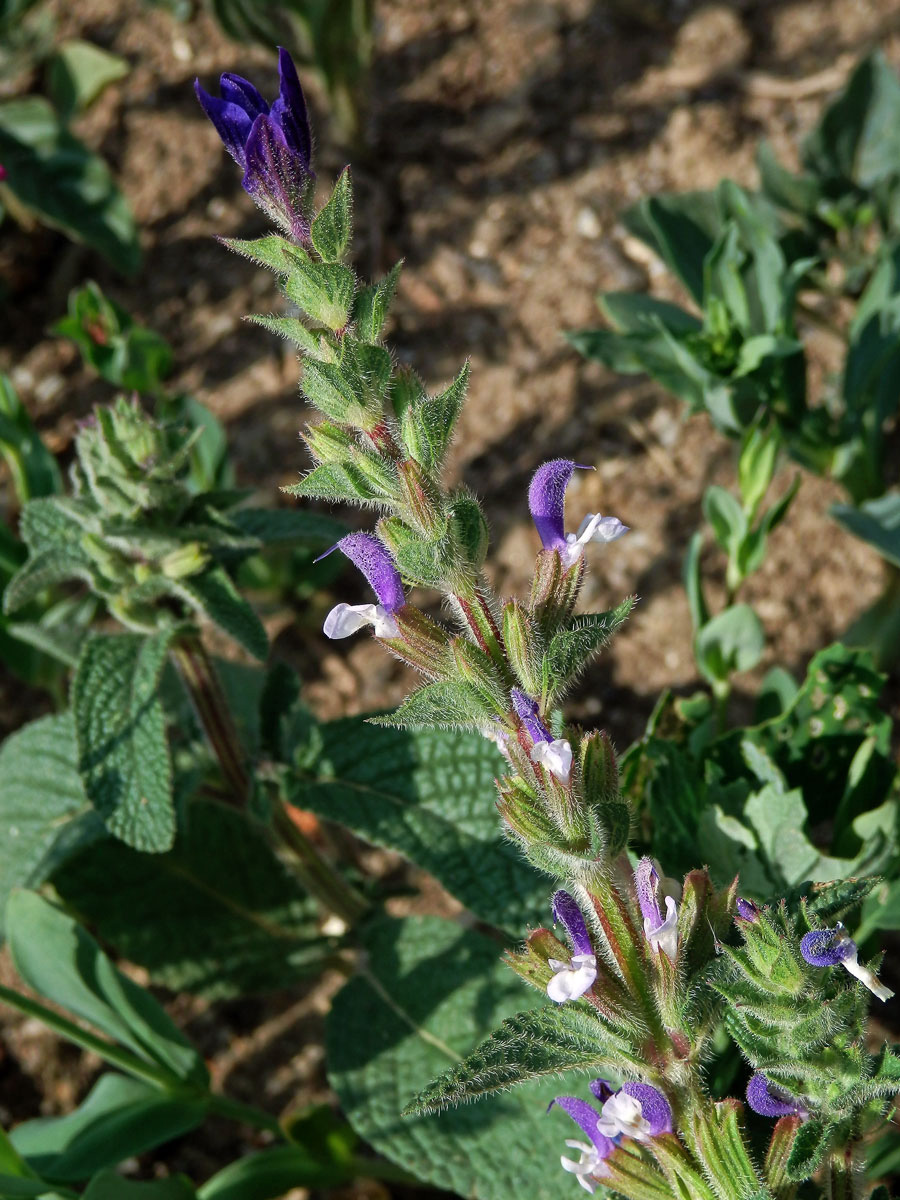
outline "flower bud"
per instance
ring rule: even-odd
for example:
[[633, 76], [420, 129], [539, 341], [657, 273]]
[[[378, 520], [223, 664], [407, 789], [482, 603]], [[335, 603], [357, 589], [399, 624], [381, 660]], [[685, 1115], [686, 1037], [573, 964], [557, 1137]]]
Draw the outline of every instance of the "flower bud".
[[459, 492], [451, 499], [450, 512], [453, 529], [457, 540], [462, 548], [469, 563], [479, 569], [486, 559], [490, 539], [488, 526], [478, 501], [473, 497], [464, 492]]
[[537, 556], [530, 603], [531, 613], [544, 631], [554, 632], [573, 614], [584, 573], [584, 558], [579, 558], [572, 566], [565, 567], [559, 554], [554, 550], [541, 550]]
[[311, 453], [318, 462], [343, 463], [352, 455], [354, 440], [348, 431], [331, 421], [324, 420], [316, 424], [308, 426], [302, 436]]
[[424, 674], [433, 678], [444, 677], [452, 670], [454, 661], [450, 647], [450, 639], [446, 630], [412, 605], [408, 604], [394, 614], [402, 642], [391, 642], [392, 649], [402, 658]]
[[504, 718], [507, 714], [508, 706], [503, 681], [496, 665], [487, 653], [466, 638], [456, 637], [451, 643], [456, 669], [460, 677], [470, 684], [498, 715]]
[[540, 650], [537, 644], [537, 635], [530, 620], [519, 603], [514, 599], [506, 605], [503, 612], [503, 638], [509, 660], [526, 692], [537, 694], [541, 693], [540, 668]]
[[198, 542], [190, 542], [165, 556], [160, 563], [160, 569], [163, 575], [170, 579], [178, 579], [185, 578], [199, 574], [206, 569], [210, 561], [210, 553]]
[[420, 466], [414, 459], [406, 459], [398, 465], [401, 491], [411, 522], [428, 537], [435, 537], [446, 527], [446, 521], [441, 500], [434, 486]]

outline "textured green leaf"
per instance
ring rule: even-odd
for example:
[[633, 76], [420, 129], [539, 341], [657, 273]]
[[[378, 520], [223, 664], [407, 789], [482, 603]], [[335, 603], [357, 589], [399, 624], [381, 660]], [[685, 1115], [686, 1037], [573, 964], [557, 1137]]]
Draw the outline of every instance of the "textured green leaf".
[[117, 970], [95, 941], [73, 919], [35, 892], [18, 890], [11, 895], [6, 912], [9, 948], [15, 967], [25, 983], [46, 1000], [58, 1005], [128, 1049], [142, 1060], [161, 1067], [173, 1078], [205, 1087], [209, 1078], [201, 1058], [153, 997]]
[[482, 701], [474, 687], [462, 681], [448, 680], [425, 685], [413, 692], [392, 713], [371, 719], [372, 723], [402, 729], [448, 729], [453, 728], [470, 729], [479, 727], [492, 719], [493, 710]]
[[171, 581], [172, 589], [176, 591], [199, 612], [260, 661], [266, 660], [269, 649], [268, 637], [260, 620], [250, 603], [239, 593], [229, 575], [223, 568], [217, 567], [192, 577]]
[[356, 504], [372, 501], [379, 497], [379, 492], [361, 476], [359, 472], [349, 466], [330, 463], [322, 463], [317, 466], [299, 482], [282, 488], [286, 494], [304, 498], [322, 499], [334, 502], [344, 502]]
[[117, 188], [105, 163], [64, 128], [49, 102], [41, 96], [32, 95], [6, 101], [0, 105], [0, 159], [8, 170], [5, 185], [13, 191], [17, 199], [43, 221], [96, 249], [118, 269], [130, 275], [139, 268], [141, 257], [135, 220], [126, 199]]
[[34, 498], [51, 495], [60, 491], [62, 486], [59, 468], [54, 457], [43, 443], [25, 407], [19, 399], [8, 377], [0, 371], [0, 453], [5, 459], [10, 471], [20, 506]]
[[359, 290], [354, 300], [353, 315], [358, 338], [364, 342], [374, 343], [379, 339], [391, 304], [402, 267], [402, 260], [394, 266], [387, 276], [377, 282]]
[[798, 1128], [785, 1168], [785, 1174], [788, 1179], [795, 1181], [801, 1181], [809, 1178], [817, 1168], [828, 1148], [832, 1127], [815, 1118], [812, 1118]]
[[158, 692], [159, 679], [168, 654], [169, 636], [144, 637], [136, 634], [96, 635], [86, 643], [72, 684], [72, 704], [79, 757], [79, 770], [88, 798], [113, 834], [136, 849], [158, 852], [171, 848], [175, 833], [175, 817], [172, 798], [172, 774], [163, 709]]
[[347, 325], [356, 284], [355, 277], [350, 268], [338, 263], [314, 263], [296, 254], [284, 285], [288, 298], [299, 307], [302, 312], [335, 332]]
[[352, 221], [352, 192], [349, 167], [345, 167], [339, 176], [329, 199], [313, 220], [310, 229], [311, 240], [316, 251], [326, 263], [337, 263], [345, 252], [351, 235]]
[[91, 584], [97, 582], [95, 572], [88, 558], [75, 548], [73, 553], [55, 546], [32, 554], [9, 582], [3, 592], [3, 607], [5, 612], [11, 613], [19, 610], [54, 584], [79, 579]]
[[77, 767], [77, 751], [71, 714], [46, 717], [27, 725], [6, 739], [0, 748], [0, 916], [10, 891], [17, 887], [37, 886], [46, 879], [48, 867], [57, 856], [74, 850], [82, 843], [104, 835], [103, 825], [88, 802]]
[[[216, 999], [280, 988], [318, 969], [329, 942], [318, 934], [315, 906], [274, 852], [262, 829], [241, 813], [211, 802], [193, 801], [187, 808], [184, 828], [169, 854], [144, 855], [106, 840], [69, 859], [52, 877], [58, 893], [125, 957], [146, 967], [155, 981], [176, 990], [191, 990]], [[108, 903], [109, 894], [117, 896], [115, 906]]]
[[458, 1065], [445, 1072], [418, 1095], [406, 1110], [406, 1115], [435, 1112], [473, 1100], [484, 1094], [504, 1090], [530, 1080], [571, 1070], [598, 1071], [610, 1069], [612, 1063], [620, 1071], [625, 1065], [626, 1044], [602, 1030], [596, 1016], [573, 1005], [563, 1007], [545, 1006], [509, 1018]]
[[237, 527], [266, 545], [297, 541], [313, 543], [317, 545], [332, 545], [348, 532], [347, 526], [327, 515], [305, 509], [268, 509], [242, 508], [230, 513], [230, 519]]
[[76, 554], [79, 540], [86, 526], [92, 522], [92, 515], [85, 505], [69, 497], [49, 496], [32, 500], [26, 504], [21, 517], [19, 531], [22, 538], [33, 553], [53, 547]]
[[257, 239], [250, 240], [223, 238], [219, 239], [226, 247], [260, 265], [268, 268], [280, 275], [287, 275], [293, 271], [302, 252], [287, 239], [277, 235], [268, 235]]
[[415, 459], [428, 469], [435, 469], [440, 466], [452, 439], [453, 433], [464, 403], [469, 377], [469, 364], [466, 363], [452, 384], [444, 391], [433, 397], [423, 396], [406, 407], [401, 418], [401, 429], [404, 442]]
[[62, 1183], [86, 1179], [101, 1169], [164, 1144], [196, 1128], [204, 1120], [205, 1108], [201, 1101], [169, 1095], [149, 1083], [113, 1072], [101, 1076], [86, 1097], [74, 1111], [62, 1117], [39, 1118], [18, 1124], [10, 1135], [12, 1143], [33, 1169], [50, 1181]]
[[589, 663], [592, 657], [608, 644], [616, 632], [629, 616], [636, 602], [636, 597], [630, 596], [613, 609], [603, 613], [582, 615], [574, 618], [567, 627], [554, 634], [545, 655], [542, 668], [544, 692], [547, 700], [558, 697], [570, 680]]
[[373, 843], [396, 850], [431, 873], [455, 896], [481, 918], [509, 931], [521, 932], [527, 923], [539, 922], [546, 915], [549, 884], [521, 858], [518, 851], [502, 837], [495, 807], [494, 779], [505, 767], [493, 744], [477, 735], [433, 731], [414, 733], [376, 729], [355, 717], [321, 725], [322, 748], [312, 773], [302, 775], [295, 784], [294, 803], [343, 824]]
[[[336, 997], [328, 1018], [326, 1040], [330, 1079], [346, 1115], [359, 1134], [377, 1150], [432, 1184], [473, 1200], [508, 1200], [512, 1194], [534, 1200], [558, 1200], [565, 1186], [558, 1159], [566, 1137], [572, 1137], [571, 1122], [562, 1114], [545, 1114], [550, 1098], [584, 1085], [575, 1079], [527, 1082], [507, 1095], [489, 1097], [449, 1113], [403, 1119], [399, 1113], [440, 1071], [462, 1059], [482, 1035], [530, 999], [518, 979], [498, 961], [498, 945], [478, 934], [433, 918], [380, 921], [363, 931], [369, 964], [368, 973], [349, 982]], [[533, 992], [535, 1007], [546, 1001]]]
[[315, 355], [319, 350], [319, 340], [318, 336], [309, 331], [304, 323], [296, 317], [282, 317], [263, 314], [248, 314], [245, 319], [266, 329], [271, 332], [292, 342], [306, 353]]

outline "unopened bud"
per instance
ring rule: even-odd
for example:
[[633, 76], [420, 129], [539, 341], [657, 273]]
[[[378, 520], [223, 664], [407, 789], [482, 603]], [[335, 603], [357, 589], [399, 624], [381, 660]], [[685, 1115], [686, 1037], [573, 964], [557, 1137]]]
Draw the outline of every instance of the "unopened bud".
[[318, 462], [343, 463], [351, 456], [354, 440], [349, 432], [333, 422], [326, 420], [307, 427], [303, 437], [312, 454]]
[[160, 570], [165, 577], [172, 579], [178, 579], [185, 578], [199, 574], [206, 569], [210, 562], [210, 553], [198, 542], [191, 542], [171, 552], [163, 558], [160, 564]]
[[536, 842], [541, 843], [558, 841], [557, 830], [545, 811], [542, 799], [519, 778], [510, 775], [498, 781], [499, 798], [498, 809], [501, 817], [513, 833], [527, 846]]
[[574, 611], [584, 572], [584, 558], [580, 556], [572, 566], [565, 566], [557, 550], [541, 550], [537, 556], [531, 598], [531, 613], [544, 631], [554, 632], [569, 619]]
[[537, 643], [537, 632], [518, 601], [512, 600], [503, 609], [503, 638], [509, 660], [525, 691], [533, 695], [540, 695], [542, 690], [540, 675], [540, 649]]
[[390, 640], [390, 646], [397, 655], [424, 674], [433, 678], [445, 677], [452, 669], [454, 662], [447, 631], [412, 605], [407, 604], [393, 614], [400, 631], [400, 638]]
[[466, 558], [475, 568], [480, 568], [486, 559], [490, 538], [486, 520], [477, 499], [461, 491], [452, 498], [450, 508], [452, 524], [456, 537], [464, 552]]
[[446, 521], [442, 503], [436, 489], [416, 460], [409, 458], [400, 463], [398, 467], [401, 490], [411, 522], [428, 537], [434, 537], [446, 527]]
[[456, 669], [461, 678], [471, 685], [499, 716], [506, 717], [508, 710], [508, 701], [502, 678], [496, 665], [490, 655], [473, 643], [462, 637], [455, 637], [451, 643]]

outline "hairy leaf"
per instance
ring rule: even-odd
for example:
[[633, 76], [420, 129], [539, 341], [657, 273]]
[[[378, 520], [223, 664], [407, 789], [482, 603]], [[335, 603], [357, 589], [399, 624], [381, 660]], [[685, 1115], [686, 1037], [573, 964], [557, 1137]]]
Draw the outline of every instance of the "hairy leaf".
[[394, 849], [432, 873], [458, 899], [484, 920], [515, 933], [546, 915], [548, 885], [501, 835], [495, 808], [494, 776], [501, 774], [505, 765], [492, 744], [478, 735], [432, 731], [413, 733], [377, 729], [354, 717], [321, 725], [322, 749], [312, 771], [301, 775], [294, 784], [293, 802], [343, 824], [375, 844]]

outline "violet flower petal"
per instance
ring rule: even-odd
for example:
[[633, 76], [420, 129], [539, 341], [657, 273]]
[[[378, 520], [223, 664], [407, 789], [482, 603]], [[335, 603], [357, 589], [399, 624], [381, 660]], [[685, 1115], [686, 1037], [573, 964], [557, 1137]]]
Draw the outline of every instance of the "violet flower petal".
[[651, 1085], [638, 1082], [626, 1082], [620, 1090], [640, 1103], [642, 1117], [650, 1124], [650, 1135], [654, 1137], [664, 1133], [671, 1133], [673, 1129], [672, 1114], [668, 1101], [660, 1091]]
[[223, 100], [233, 103], [241, 107], [248, 115], [251, 123], [259, 114], [269, 114], [269, 106], [256, 87], [249, 81], [228, 71], [220, 76], [220, 90]]
[[212, 96], [203, 89], [198, 80], [195, 80], [195, 93], [207, 116], [212, 122], [226, 149], [239, 166], [246, 169], [247, 162], [245, 148], [252, 126], [251, 118], [243, 107], [239, 104]]
[[568, 484], [577, 465], [572, 460], [558, 459], [544, 464], [536, 471], [529, 488], [529, 508], [543, 546], [547, 550], [564, 550], [567, 544], [564, 522], [565, 495]]
[[582, 913], [575, 899], [565, 890], [558, 890], [552, 897], [552, 911], [553, 919], [563, 924], [570, 940], [575, 954], [588, 955], [594, 954], [588, 930]]
[[515, 710], [534, 743], [552, 741], [552, 735], [539, 717], [539, 704], [524, 692], [514, 687], [511, 691], [511, 698]]
[[289, 147], [301, 156], [309, 173], [312, 156], [312, 139], [306, 102], [293, 60], [288, 52], [279, 46], [278, 56], [280, 83], [279, 96], [271, 108], [284, 132]]
[[606, 1159], [615, 1149], [615, 1143], [598, 1131], [598, 1122], [601, 1116], [591, 1104], [577, 1097], [561, 1096], [551, 1101], [547, 1108], [548, 1113], [554, 1105], [558, 1105], [575, 1121], [597, 1149], [599, 1156]]
[[589, 1081], [589, 1088], [596, 1099], [602, 1103], [608, 1099], [614, 1094], [614, 1090], [608, 1080], [600, 1078]]
[[644, 920], [651, 922], [654, 928], [664, 925], [664, 919], [658, 903], [657, 892], [659, 881], [659, 875], [650, 857], [643, 857], [638, 863], [634, 873], [634, 877], [638, 900]]
[[746, 1098], [751, 1109], [760, 1115], [768, 1117], [779, 1117], [791, 1115], [805, 1115], [806, 1111], [799, 1100], [783, 1089], [770, 1082], [763, 1073], [757, 1072], [751, 1078], [746, 1089]]
[[801, 939], [801, 955], [808, 964], [818, 967], [834, 966], [857, 954], [857, 944], [845, 934], [843, 926], [839, 925], [832, 929], [812, 930]]
[[367, 533], [359, 532], [347, 535], [317, 558], [316, 563], [338, 548], [362, 572], [378, 598], [379, 603], [387, 613], [394, 613], [404, 606], [406, 601], [401, 578], [388, 551], [376, 537]]
[[750, 923], [756, 923], [759, 919], [759, 908], [754, 902], [738, 897], [736, 903], [736, 909], [738, 917]]

